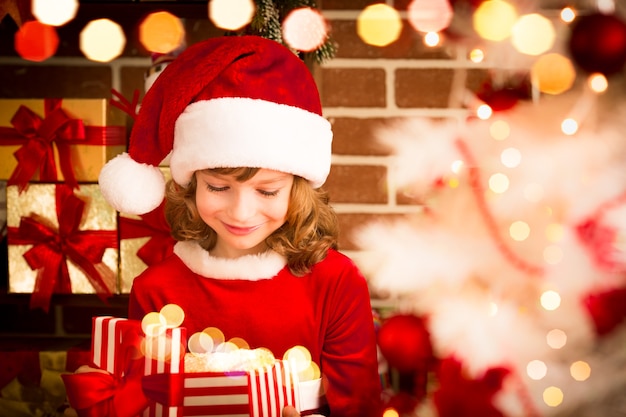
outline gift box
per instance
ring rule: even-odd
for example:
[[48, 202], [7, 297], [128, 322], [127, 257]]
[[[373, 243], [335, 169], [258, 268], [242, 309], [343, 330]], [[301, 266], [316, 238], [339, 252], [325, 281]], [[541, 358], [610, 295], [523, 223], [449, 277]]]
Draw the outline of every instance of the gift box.
[[32, 184], [21, 193], [17, 185], [7, 186], [9, 293], [31, 293], [31, 307], [47, 310], [52, 293], [97, 294], [103, 300], [118, 291], [118, 240], [116, 211], [108, 205], [101, 194], [97, 184], [81, 184], [76, 191], [65, 184]]
[[[280, 417], [282, 408], [289, 404], [302, 411], [315, 410], [322, 407], [324, 399], [320, 379], [301, 382], [296, 371], [287, 361], [278, 360], [273, 364], [249, 371], [209, 372], [185, 372], [186, 329], [177, 327], [167, 329], [154, 335], [144, 336], [143, 342], [130, 343], [144, 354], [142, 385], [144, 394], [150, 399], [150, 403], [143, 413], [142, 417], [207, 416], [232, 415], [258, 417]], [[118, 372], [128, 366], [128, 345], [128, 337], [111, 336], [120, 333], [117, 326], [140, 326], [138, 321], [105, 317], [94, 318], [92, 351], [94, 363], [107, 364], [107, 369]], [[127, 363], [120, 368], [110, 362], [116, 363], [120, 361]]]
[[77, 182], [96, 182], [102, 167], [107, 161], [126, 150], [126, 138], [125, 115], [121, 110], [109, 105], [108, 99], [0, 99], [0, 158], [3, 162], [0, 166], [0, 179], [10, 180], [9, 184], [16, 184], [23, 188], [31, 181], [53, 182], [64, 181], [75, 187]]

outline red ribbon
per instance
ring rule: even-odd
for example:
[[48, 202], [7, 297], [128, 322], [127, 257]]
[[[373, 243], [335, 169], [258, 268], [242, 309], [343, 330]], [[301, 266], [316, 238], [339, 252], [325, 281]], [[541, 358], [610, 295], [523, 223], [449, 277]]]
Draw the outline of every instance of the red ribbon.
[[92, 285], [101, 299], [106, 300], [111, 294], [110, 288], [114, 285], [115, 274], [102, 260], [106, 248], [117, 248], [117, 232], [113, 230], [79, 230], [85, 208], [85, 202], [76, 196], [68, 185], [58, 184], [56, 188], [56, 210], [59, 226], [58, 230], [49, 226], [44, 218], [35, 214], [22, 218], [18, 228], [9, 228], [9, 244], [34, 245], [23, 255], [30, 268], [37, 271], [36, 282], [30, 302], [30, 308], [41, 308], [47, 312], [52, 293], [71, 293], [71, 283], [67, 263], [68, 259], [81, 269]]
[[22, 145], [14, 154], [17, 161], [17, 166], [8, 181], [8, 185], [18, 185], [21, 192], [39, 169], [40, 173], [40, 181], [57, 182], [57, 170], [54, 155], [53, 144], [55, 144], [59, 155], [60, 169], [66, 182], [74, 188], [78, 187], [71, 159], [70, 145], [79, 144], [102, 145], [106, 146], [121, 145], [125, 144], [125, 130], [124, 126], [84, 127], [82, 120], [69, 118], [61, 106], [62, 99], [44, 99], [45, 118], [42, 118], [26, 106], [20, 106], [10, 121], [14, 128], [0, 127], [0, 145]]
[[169, 226], [165, 218], [164, 211], [164, 202], [154, 210], [139, 217], [142, 219], [137, 219], [125, 217], [120, 217], [119, 221], [120, 239], [129, 239], [143, 237], [151, 237], [137, 252], [137, 256], [148, 266], [156, 263], [164, 259], [173, 253], [173, 248], [176, 241], [171, 236]]

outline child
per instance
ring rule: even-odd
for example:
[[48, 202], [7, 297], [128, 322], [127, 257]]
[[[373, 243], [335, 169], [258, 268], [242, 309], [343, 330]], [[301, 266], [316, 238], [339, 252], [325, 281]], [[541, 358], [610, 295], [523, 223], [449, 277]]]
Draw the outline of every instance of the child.
[[[227, 338], [242, 337], [252, 348], [265, 347], [279, 357], [296, 344], [306, 347], [323, 375], [327, 405], [315, 412], [342, 417], [379, 415], [380, 395], [374, 326], [366, 281], [349, 259], [336, 251], [337, 219], [321, 187], [330, 170], [332, 132], [328, 121], [323, 118], [317, 89], [309, 70], [296, 55], [274, 41], [252, 36], [214, 38], [189, 47], [162, 72], [146, 95], [131, 135], [129, 152], [109, 162], [101, 172], [100, 185], [105, 198], [119, 211], [139, 214], [154, 210], [161, 202], [166, 189], [166, 216], [177, 241], [173, 256], [149, 268], [134, 280], [129, 302], [129, 318], [138, 319], [173, 302], [186, 312], [183, 324], [191, 335], [210, 326], [219, 328]], [[158, 166], [167, 159], [173, 179], [165, 185]]]

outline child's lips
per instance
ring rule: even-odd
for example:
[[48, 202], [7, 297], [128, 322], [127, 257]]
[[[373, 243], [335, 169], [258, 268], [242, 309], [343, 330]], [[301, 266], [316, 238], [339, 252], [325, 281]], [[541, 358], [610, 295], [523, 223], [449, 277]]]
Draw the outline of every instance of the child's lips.
[[232, 234], [241, 236], [249, 234], [255, 231], [259, 226], [242, 227], [226, 224], [224, 224], [225, 228]]

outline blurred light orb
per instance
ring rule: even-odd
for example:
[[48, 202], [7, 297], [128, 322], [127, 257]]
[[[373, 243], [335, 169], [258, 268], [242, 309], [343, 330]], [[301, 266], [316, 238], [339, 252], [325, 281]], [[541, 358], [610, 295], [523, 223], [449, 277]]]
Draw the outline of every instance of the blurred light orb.
[[536, 380], [541, 380], [546, 376], [547, 372], [547, 366], [543, 361], [539, 360], [531, 360], [527, 365], [526, 370], [527, 374], [531, 379]]
[[540, 297], [540, 303], [542, 307], [546, 310], [551, 311], [555, 310], [560, 307], [561, 302], [561, 298], [559, 294], [555, 291], [551, 290], [546, 290]]
[[208, 6], [208, 14], [211, 21], [219, 28], [235, 31], [249, 24], [254, 16], [256, 10], [256, 6], [252, 0], [210, 0]]
[[520, 151], [516, 148], [512, 147], [505, 149], [501, 152], [500, 159], [503, 165], [509, 168], [513, 168], [518, 166], [521, 162], [522, 156]]
[[328, 26], [326, 21], [320, 12], [308, 7], [292, 10], [284, 20], [282, 26], [283, 37], [286, 43], [293, 48], [300, 51], [309, 52], [314, 50], [321, 46], [326, 40], [328, 33]]
[[534, 56], [539, 55], [551, 49], [554, 44], [556, 36], [555, 29], [551, 21], [539, 14], [531, 13], [520, 17], [514, 25], [512, 29], [512, 36], [511, 41], [514, 47], [521, 53]]
[[54, 27], [35, 20], [24, 23], [15, 34], [14, 41], [14, 46], [16, 51], [23, 59], [36, 62], [44, 61], [52, 56], [56, 53], [59, 43], [59, 38]]
[[570, 89], [574, 83], [576, 76], [576, 71], [570, 59], [558, 53], [549, 53], [538, 58], [532, 66], [531, 71], [531, 79], [534, 86], [540, 91], [547, 94], [558, 95]]
[[209, 353], [214, 350], [213, 340], [207, 333], [203, 332], [197, 332], [190, 336], [188, 342], [188, 349], [190, 353], [200, 355]]
[[561, 124], [561, 129], [564, 134], [569, 135], [573, 135], [577, 132], [579, 127], [578, 123], [575, 119], [571, 118], [566, 118]]
[[485, 57], [484, 51], [478, 48], [475, 48], [471, 50], [469, 54], [469, 58], [472, 62], [477, 63], [483, 62]]
[[560, 405], [563, 401], [563, 394], [562, 390], [557, 387], [552, 386], [547, 388], [543, 392], [543, 399], [545, 404], [552, 407], [556, 407]]
[[489, 105], [485, 104], [481, 104], [476, 110], [476, 114], [479, 119], [483, 120], [487, 120], [492, 116], [493, 112], [492, 108]]
[[501, 173], [494, 173], [489, 179], [489, 189], [493, 192], [499, 194], [504, 193], [509, 187], [509, 178], [505, 174]]
[[424, 37], [424, 44], [429, 47], [433, 47], [437, 46], [440, 42], [440, 37], [438, 33], [436, 32], [428, 32]]
[[573, 379], [577, 381], [585, 381], [590, 377], [591, 373], [591, 367], [587, 362], [583, 361], [575, 361], [570, 367], [570, 373]]
[[509, 229], [509, 233], [511, 238], [516, 241], [523, 241], [527, 239], [530, 235], [530, 227], [527, 222], [521, 221], [515, 221], [510, 225]]
[[502, 120], [496, 120], [490, 125], [489, 130], [490, 134], [493, 139], [501, 141], [507, 139], [510, 135], [510, 126], [506, 121]]
[[608, 88], [608, 81], [605, 75], [601, 73], [594, 73], [590, 74], [587, 81], [590, 89], [597, 93], [601, 93], [605, 92]]
[[566, 345], [567, 341], [567, 337], [566, 333], [562, 330], [558, 329], [553, 329], [548, 332], [546, 336], [546, 341], [549, 346], [554, 349], [560, 349]]
[[185, 31], [183, 24], [179, 18], [168, 12], [164, 11], [151, 13], [143, 19], [139, 26], [139, 39], [141, 43], [148, 51], [152, 52], [165, 54], [170, 52], [181, 46], [184, 41]]
[[179, 306], [175, 304], [168, 304], [161, 308], [159, 313], [162, 315], [167, 327], [171, 328], [178, 327], [183, 323], [185, 316], [183, 309]]
[[461, 171], [464, 165], [463, 161], [461, 160], [455, 160], [451, 165], [451, 171], [456, 174], [459, 174]]
[[563, 22], [567, 23], [571, 23], [576, 18], [576, 14], [575, 10], [570, 7], [564, 7], [561, 11], [560, 13], [560, 17]]
[[400, 417], [400, 415], [398, 411], [393, 408], [386, 408], [383, 412], [383, 413], [382, 417]]
[[558, 223], [550, 223], [546, 228], [545, 234], [547, 239], [552, 242], [558, 242], [562, 240], [565, 234], [565, 229], [563, 225]]
[[453, 16], [453, 9], [448, 0], [413, 0], [408, 6], [407, 10], [409, 23], [416, 31], [423, 32], [438, 32], [447, 28], [451, 23]]
[[488, 0], [483, 2], [478, 6], [473, 15], [473, 26], [479, 36], [485, 39], [493, 41], [500, 41], [508, 38], [511, 34], [512, 29], [517, 19], [517, 12], [513, 6], [504, 0]]
[[89, 22], [83, 29], [80, 34], [80, 49], [87, 58], [93, 61], [102, 62], [108, 62], [116, 58], [122, 54], [126, 43], [126, 38], [120, 25], [108, 19], [97, 19]]
[[31, 10], [34, 17], [42, 23], [53, 26], [61, 26], [70, 21], [75, 17], [79, 6], [78, 0], [32, 0], [31, 5]]
[[382, 3], [378, 3], [365, 7], [357, 17], [357, 34], [365, 43], [376, 46], [385, 46], [391, 44], [399, 38], [402, 28], [402, 22], [399, 13], [392, 7]]

